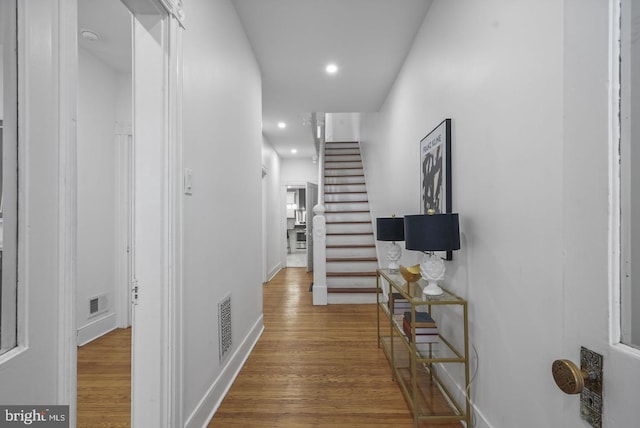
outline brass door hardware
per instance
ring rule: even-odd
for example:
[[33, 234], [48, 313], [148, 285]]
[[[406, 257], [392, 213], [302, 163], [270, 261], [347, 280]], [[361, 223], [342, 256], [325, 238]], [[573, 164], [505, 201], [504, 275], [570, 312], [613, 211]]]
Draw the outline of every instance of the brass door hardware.
[[555, 360], [552, 365], [552, 374], [557, 385], [565, 394], [577, 394], [583, 391], [584, 385], [584, 380], [591, 376], [586, 372], [579, 369], [574, 363], [569, 360], [563, 359]]
[[581, 405], [580, 410], [582, 419], [588, 422], [592, 427], [601, 428], [602, 410], [602, 355], [601, 355], [582, 347], [580, 354], [580, 368], [570, 360], [564, 359], [555, 360], [552, 365], [552, 373], [554, 380], [559, 388], [567, 394], [581, 394]]

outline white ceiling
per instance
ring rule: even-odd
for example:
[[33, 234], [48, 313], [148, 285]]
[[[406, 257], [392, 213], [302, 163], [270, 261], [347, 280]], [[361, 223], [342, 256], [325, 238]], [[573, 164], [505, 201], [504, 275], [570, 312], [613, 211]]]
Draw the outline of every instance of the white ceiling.
[[[312, 130], [307, 122], [311, 112], [373, 112], [379, 110], [410, 48], [416, 33], [428, 10], [432, 0], [231, 0], [235, 6], [256, 56], [262, 73], [263, 103], [263, 133], [282, 157], [311, 157], [315, 153]], [[79, 44], [120, 72], [131, 72], [131, 24], [129, 12], [119, 0], [78, 0], [79, 29], [90, 29], [100, 36], [98, 41], [90, 42], [79, 36]], [[334, 75], [325, 74], [324, 68], [330, 62], [337, 64], [340, 70]], [[279, 129], [276, 124], [281, 121], [287, 122], [287, 128]], [[188, 31], [189, 19], [187, 14], [185, 23]], [[290, 154], [293, 148], [297, 149], [297, 155]]]
[[[118, 71], [123, 72], [131, 72], [132, 41], [131, 36], [131, 14], [120, 0], [78, 0], [78, 28], [80, 32], [78, 36], [78, 42], [80, 47], [89, 51], [94, 55]], [[95, 41], [89, 41], [82, 37], [81, 32], [86, 29], [95, 32], [100, 38]]]
[[[416, 33], [428, 10], [432, 0], [233, 0], [260, 66], [263, 80], [263, 133], [282, 157], [298, 156], [311, 157], [314, 153], [312, 129], [302, 124], [311, 112], [373, 112], [379, 110], [410, 48]], [[336, 63], [340, 69], [336, 75], [327, 75], [323, 69], [330, 62]], [[277, 127], [279, 120], [289, 125], [283, 130]], [[299, 151], [295, 156], [290, 153], [293, 147]]]

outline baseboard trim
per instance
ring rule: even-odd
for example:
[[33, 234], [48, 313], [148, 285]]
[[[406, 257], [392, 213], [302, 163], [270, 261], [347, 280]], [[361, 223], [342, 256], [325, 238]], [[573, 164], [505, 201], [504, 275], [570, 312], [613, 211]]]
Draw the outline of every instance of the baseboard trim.
[[274, 267], [267, 275], [267, 282], [271, 281], [277, 274], [281, 269], [282, 271], [282, 263], [280, 263]]
[[240, 345], [234, 352], [226, 365], [218, 377], [213, 383], [187, 420], [184, 426], [186, 428], [205, 428], [219, 407], [256, 344], [264, 330], [263, 315], [261, 315], [248, 334]]
[[92, 321], [77, 330], [77, 342], [78, 346], [83, 346], [104, 335], [116, 329], [117, 327], [115, 313], [110, 313], [98, 319]]
[[[453, 393], [455, 399], [460, 403], [464, 403], [466, 392], [464, 387], [453, 380], [451, 373], [447, 369], [447, 364], [438, 364], [439, 370], [447, 376], [441, 376], [440, 379], [446, 384], [446, 388]], [[493, 426], [489, 423], [484, 415], [473, 401], [473, 396], [471, 403], [472, 423], [473, 428], [493, 428]]]

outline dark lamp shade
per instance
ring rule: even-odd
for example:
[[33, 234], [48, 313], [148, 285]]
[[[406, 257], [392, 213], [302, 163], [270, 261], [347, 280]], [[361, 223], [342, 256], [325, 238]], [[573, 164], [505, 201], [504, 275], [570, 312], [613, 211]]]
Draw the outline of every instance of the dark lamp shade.
[[390, 218], [377, 218], [376, 220], [377, 230], [376, 239], [380, 241], [404, 241], [404, 222], [402, 217], [392, 217]]
[[407, 250], [426, 251], [448, 251], [460, 249], [459, 220], [457, 213], [442, 213], [444, 214], [422, 215], [409, 215], [404, 217], [405, 246]]

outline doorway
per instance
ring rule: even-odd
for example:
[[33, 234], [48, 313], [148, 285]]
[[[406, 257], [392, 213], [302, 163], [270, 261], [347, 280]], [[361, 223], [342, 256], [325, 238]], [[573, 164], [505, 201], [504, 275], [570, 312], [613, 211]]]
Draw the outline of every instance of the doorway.
[[286, 226], [286, 267], [307, 267], [307, 209], [306, 186], [302, 185], [286, 185], [286, 204], [285, 208]]
[[[120, 0], [83, 0], [78, 2], [77, 166], [77, 266], [76, 313], [78, 345], [84, 354], [87, 348], [100, 347], [106, 338], [115, 334], [128, 339], [125, 344], [120, 340], [118, 346], [98, 354], [107, 357], [118, 356], [118, 364], [113, 364], [108, 375], [122, 377], [121, 364], [131, 365], [131, 328], [132, 321], [130, 293], [132, 273], [131, 252], [132, 230], [132, 167], [133, 148], [132, 125], [132, 14]], [[105, 375], [105, 369], [98, 373], [94, 371], [99, 365], [78, 364], [78, 416], [81, 423], [87, 409], [82, 407], [88, 402], [93, 402], [85, 382], [89, 377], [93, 383]], [[104, 418], [111, 418], [109, 412], [120, 399], [112, 396], [102, 407], [91, 404], [92, 413], [102, 413]], [[130, 399], [120, 405], [126, 423], [130, 422]], [[126, 373], [126, 390], [132, 389], [130, 368]]]
[[286, 225], [285, 229], [286, 233], [286, 267], [306, 267], [308, 272], [313, 271], [313, 241], [312, 230], [313, 208], [317, 202], [318, 195], [317, 184], [308, 182], [304, 184], [291, 184], [286, 186], [286, 196], [285, 217]]

